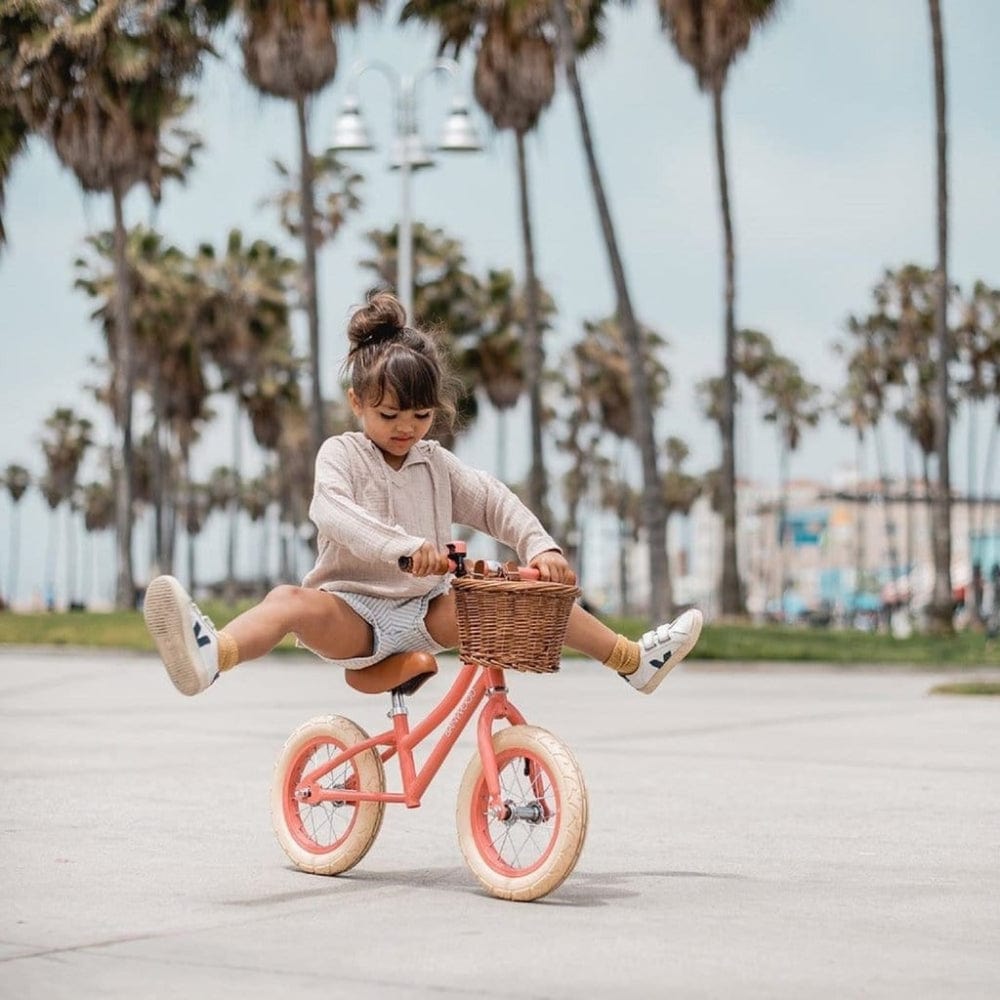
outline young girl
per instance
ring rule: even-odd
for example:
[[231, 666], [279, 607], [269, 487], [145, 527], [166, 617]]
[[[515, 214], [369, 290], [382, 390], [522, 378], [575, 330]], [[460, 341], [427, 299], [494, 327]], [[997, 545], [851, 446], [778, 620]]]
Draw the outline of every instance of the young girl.
[[[172, 576], [159, 576], [149, 584], [144, 604], [145, 620], [173, 684], [187, 696], [209, 688], [221, 672], [270, 652], [288, 632], [318, 655], [347, 669], [361, 669], [397, 652], [420, 650], [436, 652], [458, 646], [455, 600], [449, 589], [445, 548], [455, 522], [482, 531], [515, 550], [521, 562], [536, 568], [541, 580], [573, 584], [576, 578], [558, 546], [531, 512], [498, 480], [465, 464], [427, 436], [436, 418], [454, 418], [453, 391], [432, 337], [407, 325], [403, 306], [390, 294], [378, 293], [353, 315], [347, 331], [351, 346], [346, 365], [350, 375], [349, 401], [362, 430], [329, 438], [319, 450], [310, 516], [318, 531], [318, 559], [301, 586], [278, 586], [256, 605], [218, 631]], [[607, 665], [638, 691], [649, 695], [694, 646], [701, 630], [701, 614], [695, 609], [633, 641], [618, 635], [579, 606], [572, 607], [565, 644]], [[411, 556], [412, 573], [400, 572], [398, 559]]]

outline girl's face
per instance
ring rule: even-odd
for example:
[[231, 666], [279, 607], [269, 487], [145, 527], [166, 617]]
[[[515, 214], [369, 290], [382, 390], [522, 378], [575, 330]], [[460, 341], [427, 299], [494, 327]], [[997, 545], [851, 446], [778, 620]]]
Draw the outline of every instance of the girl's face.
[[377, 405], [361, 401], [351, 388], [347, 394], [352, 408], [359, 421], [363, 432], [382, 452], [388, 464], [394, 469], [399, 469], [410, 449], [427, 435], [433, 422], [434, 412], [432, 408], [420, 410], [400, 410], [395, 394], [389, 389]]

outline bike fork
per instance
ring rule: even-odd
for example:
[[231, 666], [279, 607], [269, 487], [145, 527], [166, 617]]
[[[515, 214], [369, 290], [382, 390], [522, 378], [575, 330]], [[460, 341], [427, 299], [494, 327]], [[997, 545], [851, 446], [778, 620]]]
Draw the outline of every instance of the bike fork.
[[484, 778], [489, 794], [489, 806], [491, 813], [501, 820], [509, 819], [510, 809], [502, 799], [497, 762], [492, 743], [494, 723], [499, 719], [504, 719], [512, 725], [525, 725], [526, 721], [522, 714], [508, 699], [504, 671], [498, 668], [490, 670], [490, 682], [485, 692], [487, 699], [478, 719], [477, 730], [478, 749], [483, 767]]

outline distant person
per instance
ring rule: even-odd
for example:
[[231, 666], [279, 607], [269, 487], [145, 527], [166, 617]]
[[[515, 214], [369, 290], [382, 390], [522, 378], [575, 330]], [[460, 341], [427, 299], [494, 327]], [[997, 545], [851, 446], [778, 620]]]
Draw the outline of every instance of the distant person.
[[[347, 331], [351, 347], [345, 365], [350, 377], [349, 402], [362, 430], [330, 437], [319, 450], [310, 516], [318, 531], [317, 561], [300, 586], [280, 586], [218, 632], [174, 578], [160, 575], [149, 585], [143, 609], [147, 625], [173, 684], [185, 695], [198, 694], [238, 663], [265, 655], [289, 632], [320, 657], [349, 670], [362, 669], [398, 652], [423, 650], [433, 653], [458, 646], [456, 611], [444, 548], [456, 522], [484, 532], [511, 548], [546, 581], [573, 584], [576, 577], [558, 546], [535, 516], [505, 485], [486, 473], [471, 468], [427, 436], [436, 418], [450, 422], [455, 412], [453, 385], [432, 336], [407, 325], [405, 312], [394, 296], [379, 292], [352, 316]], [[572, 606], [565, 644], [607, 665], [635, 689], [649, 695], [696, 644], [701, 629], [702, 613], [693, 609], [633, 641], [614, 632], [578, 605]], [[412, 575], [402, 573], [396, 564], [403, 555], [412, 558]]]

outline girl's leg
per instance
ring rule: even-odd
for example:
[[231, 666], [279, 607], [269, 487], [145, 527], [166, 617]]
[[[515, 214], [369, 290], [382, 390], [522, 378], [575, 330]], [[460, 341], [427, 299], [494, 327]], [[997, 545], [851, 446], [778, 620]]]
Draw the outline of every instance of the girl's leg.
[[[652, 693], [670, 670], [688, 654], [697, 641], [701, 628], [701, 613], [693, 609], [684, 613], [673, 622], [646, 633], [637, 642], [618, 634], [577, 604], [571, 608], [565, 641], [567, 646], [595, 659], [624, 677], [632, 687], [646, 694]], [[454, 595], [449, 593], [437, 597], [430, 603], [425, 621], [428, 632], [437, 643], [447, 648], [454, 648], [459, 644]]]
[[425, 626], [431, 636], [437, 644], [447, 649], [457, 648], [459, 641], [454, 594], [449, 591], [436, 597], [430, 601], [425, 619]]
[[566, 645], [575, 650], [593, 658], [605, 664], [615, 648], [618, 637], [615, 632], [579, 605], [574, 605], [571, 611], [566, 634]]
[[226, 629], [218, 630], [191, 599], [178, 581], [170, 576], [161, 576], [151, 581], [144, 599], [144, 618], [169, 676], [177, 689], [187, 695], [194, 695], [208, 688], [222, 671], [230, 669], [243, 660], [256, 658], [269, 652], [288, 632], [293, 632], [310, 648], [331, 659], [347, 659], [370, 654], [373, 644], [372, 629], [344, 601], [332, 594], [294, 586], [281, 586], [270, 592], [264, 600], [233, 620]]
[[261, 603], [249, 609], [229, 623], [222, 631], [234, 641], [238, 650], [238, 662], [253, 659], [268, 654], [288, 633], [293, 633], [307, 646], [324, 657], [340, 660], [370, 655], [373, 644], [372, 627], [336, 595], [310, 588], [283, 585], [271, 590]]

